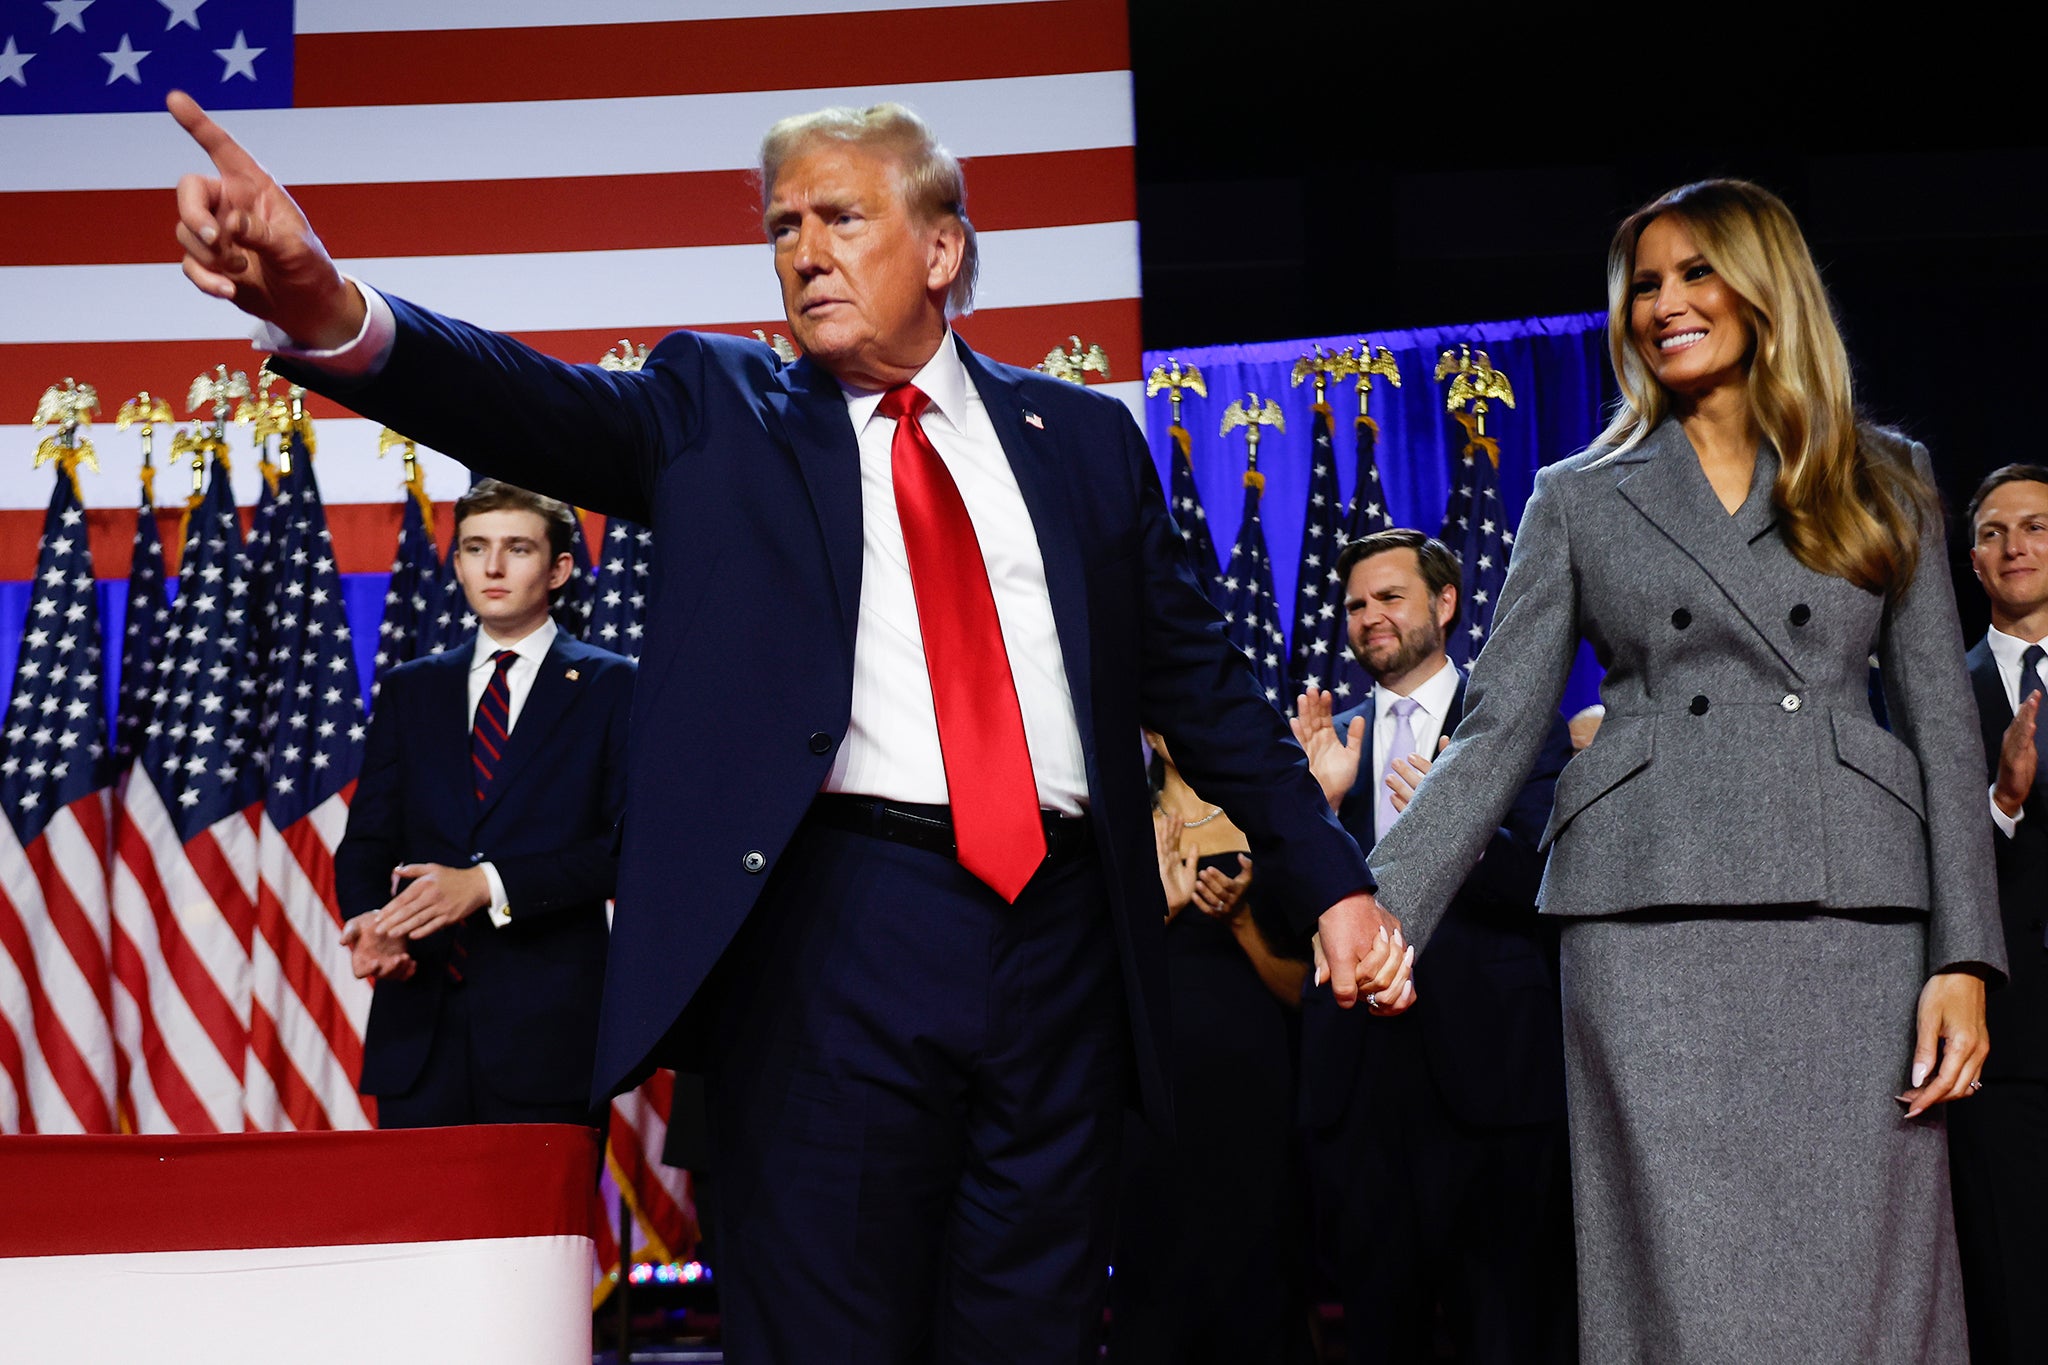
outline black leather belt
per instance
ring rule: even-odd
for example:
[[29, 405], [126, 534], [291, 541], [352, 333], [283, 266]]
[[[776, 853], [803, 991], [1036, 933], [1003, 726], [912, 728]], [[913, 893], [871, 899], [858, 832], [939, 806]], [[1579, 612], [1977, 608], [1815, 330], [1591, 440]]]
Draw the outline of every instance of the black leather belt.
[[[949, 806], [893, 802], [874, 797], [827, 792], [815, 798], [809, 817], [831, 827], [901, 843], [949, 857], [956, 857], [956, 842]], [[1082, 851], [1093, 845], [1092, 823], [1087, 816], [1071, 817], [1050, 811], [1041, 811], [1049, 861]]]

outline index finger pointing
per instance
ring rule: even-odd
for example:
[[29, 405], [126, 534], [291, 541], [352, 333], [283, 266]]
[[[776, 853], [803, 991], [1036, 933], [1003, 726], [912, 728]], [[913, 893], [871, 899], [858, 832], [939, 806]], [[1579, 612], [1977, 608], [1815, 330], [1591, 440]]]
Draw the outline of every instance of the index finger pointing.
[[178, 122], [208, 154], [217, 168], [223, 171], [254, 171], [258, 169], [253, 157], [204, 111], [194, 99], [181, 90], [174, 90], [166, 97], [166, 108]]

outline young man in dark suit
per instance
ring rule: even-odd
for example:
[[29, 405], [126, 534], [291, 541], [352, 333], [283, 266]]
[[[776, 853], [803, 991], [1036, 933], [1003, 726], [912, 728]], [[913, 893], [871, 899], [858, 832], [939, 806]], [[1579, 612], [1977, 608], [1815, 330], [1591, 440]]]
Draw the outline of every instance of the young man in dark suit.
[[2048, 881], [2048, 801], [2044, 796], [2039, 719], [2048, 637], [2048, 466], [2015, 464], [1988, 475], [1969, 503], [1972, 566], [1991, 604], [1991, 629], [1966, 656], [1982, 728], [2003, 926], [2011, 966], [2007, 986], [1987, 996], [1987, 1022], [1995, 1041], [1976, 1097], [1949, 1110], [1951, 1168], [1972, 1360], [1978, 1365], [2048, 1360], [2048, 1169]]
[[623, 808], [632, 662], [561, 634], [549, 614], [550, 598], [570, 577], [573, 511], [560, 501], [486, 479], [456, 503], [455, 571], [479, 627], [473, 643], [394, 668], [380, 688], [345, 838], [335, 854], [337, 890], [357, 975], [376, 979], [359, 1088], [379, 1100], [379, 1125], [388, 1128], [499, 1122], [587, 1122], [608, 931], [606, 904], [616, 884], [615, 830]]
[[[1545, 859], [1539, 847], [1557, 776], [1573, 753], [1566, 724], [1554, 715], [1545, 746], [1525, 786], [1415, 967], [1413, 1008], [1396, 1019], [1338, 1010], [1326, 985], [1304, 991], [1301, 1095], [1317, 1182], [1336, 1186], [1317, 1202], [1337, 1220], [1322, 1240], [1335, 1259], [1344, 1304], [1349, 1361], [1431, 1361], [1439, 1307], [1464, 1362], [1569, 1362], [1576, 1354], [1572, 1233], [1556, 937], [1537, 917], [1535, 902]], [[1446, 545], [1412, 530], [1389, 530], [1349, 544], [1340, 556], [1351, 650], [1377, 684], [1366, 702], [1332, 718], [1328, 693], [1303, 697], [1296, 726], [1331, 805], [1361, 845], [1369, 848], [1391, 824], [1462, 715], [1466, 680], [1444, 651], [1446, 633], [1459, 617], [1460, 565]]]

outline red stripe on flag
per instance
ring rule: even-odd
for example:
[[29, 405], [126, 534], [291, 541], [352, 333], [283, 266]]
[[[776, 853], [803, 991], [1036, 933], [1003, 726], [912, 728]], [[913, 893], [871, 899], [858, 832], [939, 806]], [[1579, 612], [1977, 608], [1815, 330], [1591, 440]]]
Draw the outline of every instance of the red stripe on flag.
[[[294, 103], [296, 107], [492, 102], [700, 94], [1017, 77], [1126, 69], [1130, 62], [1123, 0], [1052, 0], [1044, 3], [606, 25], [302, 35], [294, 43]], [[670, 135], [671, 130], [646, 130], [637, 135]]]
[[[760, 196], [751, 171], [726, 171], [494, 180], [292, 186], [293, 195], [336, 256], [363, 258], [612, 250], [765, 244]], [[171, 232], [176, 206], [168, 189], [0, 192], [0, 267], [175, 262], [180, 254]], [[1133, 148], [1113, 148], [972, 158], [967, 164], [970, 218], [979, 232], [1133, 220], [1136, 216]], [[67, 224], [62, 234], [47, 231], [55, 220]]]
[[[0, 412], [33, 412], [51, 378], [71, 374], [107, 393], [184, 393], [194, 376], [224, 361], [253, 373], [262, 359], [243, 336], [213, 340], [145, 342], [17, 343], [0, 345]], [[956, 321], [958, 330], [979, 352], [1006, 363], [1033, 366], [1075, 333], [1105, 347], [1117, 378], [1137, 377], [1142, 354], [1137, 298], [986, 310]], [[547, 354], [575, 362], [593, 362], [621, 339], [620, 328], [515, 332], [511, 335]], [[22, 570], [0, 569], [0, 577], [31, 577], [39, 519], [23, 551], [13, 537], [0, 537], [0, 554], [8, 564], [27, 563]], [[778, 317], [750, 322], [699, 326], [694, 330], [750, 337], [754, 328], [787, 334], [787, 321]], [[182, 470], [162, 472], [157, 491], [166, 505], [177, 502], [189, 488]], [[353, 415], [348, 408], [318, 395], [309, 395], [308, 409], [316, 419]], [[636, 341], [652, 342], [685, 322], [629, 329]], [[173, 521], [165, 538], [168, 552], [177, 527]], [[762, 273], [771, 271], [764, 254]]]
[[[134, 1003], [140, 1020], [142, 1061], [158, 1103], [177, 1132], [200, 1133], [216, 1131], [212, 1119], [172, 1055], [157, 1024], [154, 999], [139, 949], [118, 920], [112, 929], [112, 954], [114, 974]], [[123, 1111], [136, 1120], [124, 1067], [130, 1060], [124, 1051]]]
[[275, 1086], [283, 1111], [295, 1130], [302, 1132], [323, 1131], [334, 1127], [318, 1098], [287, 1050], [267, 1009], [259, 1003], [252, 1004], [249, 1040], [250, 1050]]
[[184, 1001], [238, 1080], [244, 1075], [246, 1032], [226, 996], [191, 946], [163, 888], [151, 848], [140, 829], [123, 812], [115, 820], [115, 842], [118, 856], [142, 891], [156, 929], [159, 950], [167, 970]]
[[15, 1094], [18, 1107], [16, 1126], [12, 1131], [21, 1134], [35, 1134], [37, 1130], [26, 1079], [25, 1054], [12, 1026], [4, 1016], [0, 1016], [0, 1072], [6, 1075]]
[[[50, 854], [49, 841], [55, 831], [54, 821], [24, 852], [44, 896], [46, 914], [87, 983], [102, 1017], [111, 1017], [111, 990], [106, 950], [88, 912], [79, 905], [70, 886]], [[103, 793], [97, 791], [71, 804], [70, 810], [98, 867], [103, 870], [106, 858], [105, 824], [101, 813]]]
[[[315, 1024], [320, 1028], [336, 1061], [353, 1087], [361, 1073], [362, 1044], [341, 1000], [300, 931], [302, 925], [280, 905], [282, 933], [288, 936], [289, 951], [273, 942], [288, 980]], [[309, 819], [301, 819], [279, 833], [317, 898], [322, 922], [315, 932], [329, 932], [338, 937], [342, 926], [334, 891], [332, 856]]]
[[[393, 1132], [22, 1138], [0, 1143], [0, 1188], [8, 1192], [8, 1216], [0, 1221], [0, 1257], [275, 1247], [373, 1245], [503, 1237], [587, 1236], [599, 1134], [579, 1125], [475, 1125]], [[403, 1170], [404, 1198], [365, 1198], [361, 1181], [343, 1175]]]
[[[23, 980], [31, 1011], [32, 1040], [17, 1040], [18, 1048], [32, 1041], [79, 1125], [89, 1131], [112, 1132], [112, 1117], [103, 1097], [99, 1096], [90, 1067], [68, 1030], [52, 1008], [21, 910], [5, 893], [0, 891], [0, 949], [11, 958]], [[20, 1094], [25, 1114], [33, 1105], [29, 1092], [23, 1088]], [[47, 1116], [37, 1122], [39, 1127], [50, 1127]]]
[[[201, 831], [184, 845], [187, 860], [209, 893], [217, 910], [233, 931], [245, 954], [252, 948], [256, 918], [255, 906], [240, 881], [212, 830]], [[246, 810], [237, 814], [246, 819], [248, 814]]]

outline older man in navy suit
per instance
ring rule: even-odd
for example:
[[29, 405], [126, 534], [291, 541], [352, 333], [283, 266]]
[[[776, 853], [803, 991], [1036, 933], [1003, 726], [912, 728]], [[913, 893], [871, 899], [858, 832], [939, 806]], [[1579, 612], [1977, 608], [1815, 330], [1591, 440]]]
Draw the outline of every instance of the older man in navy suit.
[[971, 300], [977, 251], [958, 162], [902, 107], [827, 110], [777, 123], [763, 143], [764, 224], [799, 362], [738, 338], [676, 332], [635, 373], [569, 365], [345, 279], [285, 191], [193, 103], [174, 94], [171, 110], [213, 158], [216, 174], [181, 179], [179, 237], [193, 283], [269, 322], [293, 376], [472, 464], [652, 526], [663, 543], [634, 713], [635, 744], [595, 1084], [608, 1091], [663, 1057], [705, 1072], [720, 1197], [719, 1272], [733, 1360], [1090, 1360], [1096, 1354], [1121, 1114], [1134, 1089], [1165, 1124], [1163, 908], [1137, 736], [1146, 724], [1169, 737], [1190, 779], [1248, 832], [1264, 885], [1321, 934], [1340, 998], [1401, 999], [1409, 958], [1395, 922], [1371, 902], [1367, 869], [1191, 576], [1136, 423], [1108, 397], [976, 357], [949, 328]]
[[[1327, 987], [1308, 986], [1303, 1003], [1302, 1103], [1336, 1263], [1351, 1361], [1401, 1363], [1433, 1360], [1439, 1310], [1464, 1362], [1509, 1365], [1576, 1359], [1572, 1234], [1556, 933], [1537, 917], [1535, 902], [1545, 860], [1538, 850], [1558, 774], [1573, 753], [1565, 721], [1554, 715], [1542, 752], [1521, 792], [1417, 963], [1416, 1007], [1399, 1020], [1371, 1020], [1340, 1011]], [[1390, 826], [1464, 713], [1465, 679], [1445, 653], [1445, 637], [1459, 614], [1460, 564], [1450, 548], [1413, 530], [1389, 530], [1350, 543], [1340, 556], [1350, 647], [1376, 685], [1364, 703], [1332, 718], [1328, 693], [1303, 697], [1296, 723], [1330, 803], [1361, 844], [1370, 847]]]
[[336, 853], [336, 888], [357, 975], [376, 980], [359, 1088], [378, 1098], [381, 1128], [491, 1122], [582, 1122], [592, 1116], [591, 1077], [608, 935], [606, 905], [616, 883], [615, 832], [624, 802], [632, 662], [561, 634], [550, 616], [550, 599], [570, 577], [573, 511], [557, 500], [486, 478], [457, 501], [452, 551], [456, 574], [479, 627], [472, 643], [394, 668], [380, 688], [346, 834]]

